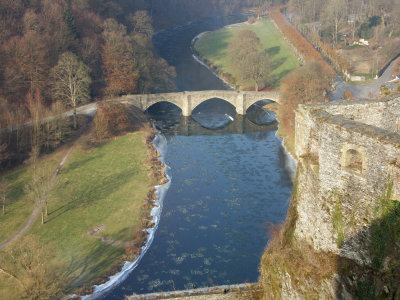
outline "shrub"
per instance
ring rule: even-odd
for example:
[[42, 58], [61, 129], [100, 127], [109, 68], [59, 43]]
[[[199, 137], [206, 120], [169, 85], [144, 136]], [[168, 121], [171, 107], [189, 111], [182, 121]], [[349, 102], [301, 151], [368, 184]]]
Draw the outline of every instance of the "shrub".
[[99, 104], [97, 113], [94, 119], [94, 132], [96, 140], [101, 140], [107, 138], [115, 136], [120, 135], [126, 132], [136, 130], [142, 127], [147, 121], [147, 117], [141, 112], [137, 109], [120, 103], [111, 103], [107, 102], [105, 103]]
[[249, 24], [254, 24], [256, 22], [256, 18], [252, 15], [253, 16], [249, 16], [248, 21]]
[[353, 100], [354, 98], [354, 97], [350, 90], [345, 90], [344, 93], [344, 98], [347, 100]]

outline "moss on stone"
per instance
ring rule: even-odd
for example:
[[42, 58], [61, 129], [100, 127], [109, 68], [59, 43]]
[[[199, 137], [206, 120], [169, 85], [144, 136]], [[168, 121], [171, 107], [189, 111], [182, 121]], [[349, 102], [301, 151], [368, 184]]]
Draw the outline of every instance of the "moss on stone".
[[343, 215], [341, 209], [341, 205], [340, 200], [341, 199], [337, 198], [334, 211], [332, 221], [333, 219], [333, 227], [337, 236], [337, 245], [340, 249], [343, 245], [344, 241], [344, 226]]

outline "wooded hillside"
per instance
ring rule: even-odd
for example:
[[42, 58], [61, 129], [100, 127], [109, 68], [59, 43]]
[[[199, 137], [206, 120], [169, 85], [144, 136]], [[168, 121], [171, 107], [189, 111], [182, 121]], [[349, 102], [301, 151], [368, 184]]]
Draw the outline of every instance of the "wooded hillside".
[[[69, 91], [65, 98], [56, 92], [67, 77], [57, 76], [57, 69], [68, 68], [73, 61], [86, 71], [81, 74], [83, 80], [90, 84], [89, 89], [82, 91], [83, 95], [77, 95], [78, 102], [84, 102], [92, 98], [127, 93], [165, 91], [173, 89], [174, 70], [168, 66], [164, 60], [157, 57], [151, 43], [152, 30], [152, 21], [147, 11], [136, 10], [126, 1], [74, 1], [58, 0], [12, 1], [0, 0], [0, 54], [2, 67], [0, 71], [0, 99], [2, 116], [1, 121], [2, 127], [10, 124], [17, 116], [10, 116], [11, 110], [16, 114], [24, 114], [17, 119], [26, 119], [30, 117], [26, 107], [28, 97], [39, 97], [45, 106], [63, 100], [65, 105], [72, 106], [69, 100], [73, 91]], [[67, 52], [70, 56], [70, 60], [61, 59]], [[76, 76], [76, 71], [72, 70], [69, 75]]]
[[390, 60], [400, 53], [400, 0], [330, 0], [326, 1], [310, 0], [293, 0], [285, 11], [286, 16], [302, 33], [318, 49], [337, 71], [341, 72], [347, 76], [350, 73], [369, 73], [369, 77], [374, 77]]

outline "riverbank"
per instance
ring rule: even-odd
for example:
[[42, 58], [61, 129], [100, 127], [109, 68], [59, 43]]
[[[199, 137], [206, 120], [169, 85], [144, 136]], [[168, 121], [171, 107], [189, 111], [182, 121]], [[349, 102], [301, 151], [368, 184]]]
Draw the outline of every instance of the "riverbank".
[[[152, 143], [156, 132], [148, 127], [138, 131], [125, 134], [100, 143], [93, 143], [90, 134], [81, 137], [65, 166], [61, 171], [54, 186], [47, 197], [48, 215], [43, 226], [37, 219], [31, 230], [17, 241], [3, 250], [5, 254], [31, 238], [39, 241], [43, 248], [50, 249], [54, 257], [49, 258], [48, 264], [58, 269], [61, 274], [68, 274], [59, 284], [61, 289], [69, 293], [81, 286], [86, 285], [80, 292], [84, 294], [93, 290], [92, 285], [108, 281], [109, 276], [119, 272], [124, 265], [124, 261], [134, 261], [149, 243], [159, 215], [156, 210], [161, 206], [156, 203], [158, 196], [155, 186], [165, 183], [163, 165], [159, 160], [159, 155]], [[20, 289], [16, 280], [2, 273], [0, 289], [4, 295], [18, 295]], [[30, 175], [23, 169], [10, 176], [15, 182], [12, 187], [20, 186], [14, 193], [25, 194], [24, 183], [29, 181]], [[29, 200], [26, 195], [17, 201], [21, 207]], [[28, 276], [22, 272], [17, 274], [18, 279]], [[20, 213], [14, 210], [6, 212], [10, 214]], [[55, 152], [54, 157], [60, 156]], [[48, 163], [43, 160], [42, 165]]]
[[142, 222], [143, 226], [140, 232], [139, 237], [128, 243], [125, 247], [126, 254], [121, 258], [125, 261], [118, 266], [120, 267], [114, 269], [114, 274], [110, 273], [107, 280], [104, 278], [88, 288], [81, 289], [79, 294], [83, 294], [83, 299], [95, 299], [121, 283], [137, 266], [151, 245], [160, 220], [164, 198], [169, 187], [170, 183], [170, 178], [167, 173], [167, 167], [164, 163], [164, 157], [166, 149], [166, 142], [165, 137], [152, 128], [146, 135], [146, 144], [151, 157], [149, 165], [151, 169], [149, 176], [159, 184], [149, 190], [146, 201], [144, 205], [146, 207], [149, 214], [142, 216]]
[[[288, 73], [295, 68], [299, 66], [300, 61], [292, 46], [288, 42], [270, 19], [264, 19], [254, 24], [249, 24], [246, 22], [229, 25], [217, 31], [200, 33], [192, 40], [191, 47], [193, 52], [193, 56], [197, 61], [208, 69], [217, 77], [223, 81], [232, 88], [236, 85], [236, 88], [243, 88], [235, 84], [238, 80], [226, 71], [233, 69], [228, 59], [227, 50], [229, 43], [238, 31], [244, 29], [249, 29], [255, 32], [259, 37], [268, 53], [272, 54], [275, 67], [272, 73], [275, 75], [280, 74], [273, 80], [279, 81]], [[277, 136], [282, 138], [282, 145], [290, 157], [291, 165], [295, 167], [294, 140], [294, 135], [290, 133], [281, 125], [278, 129]], [[275, 104], [268, 104], [266, 108], [275, 112], [279, 118], [278, 110]], [[253, 89], [253, 87], [248, 87], [247, 89]], [[280, 60], [284, 60], [283, 64]]]
[[200, 34], [193, 40], [192, 47], [196, 56], [214, 72], [230, 84], [238, 89], [249, 90], [253, 89], [253, 85], [249, 82], [244, 82], [239, 79], [238, 70], [230, 63], [227, 52], [228, 46], [238, 32], [244, 29], [254, 31], [260, 39], [263, 45], [263, 50], [267, 52], [270, 56], [273, 64], [272, 77], [272, 87], [275, 88], [279, 87], [279, 81], [289, 72], [300, 65], [295, 54], [276, 28], [274, 26], [269, 18], [265, 18], [258, 21], [254, 24], [242, 23], [227, 26], [219, 30]]

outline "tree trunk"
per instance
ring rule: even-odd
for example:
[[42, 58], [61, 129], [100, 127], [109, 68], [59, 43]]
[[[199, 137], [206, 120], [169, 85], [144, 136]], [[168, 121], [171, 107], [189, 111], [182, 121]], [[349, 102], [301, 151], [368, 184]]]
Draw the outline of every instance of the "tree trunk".
[[2, 208], [3, 212], [3, 215], [5, 215], [5, 205], [3, 201], [3, 210]]
[[41, 224], [44, 225], [44, 214], [42, 209], [41, 214]]
[[255, 90], [257, 93], [259, 88], [257, 82], [258, 81], [255, 81]]
[[338, 21], [335, 21], [335, 45], [337, 45], [338, 41]]
[[77, 126], [76, 113], [77, 115], [76, 111], [76, 107], [74, 107], [73, 116], [73, 125], [74, 129], [77, 129]]

